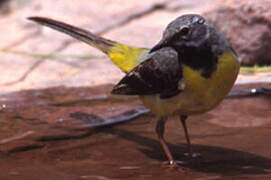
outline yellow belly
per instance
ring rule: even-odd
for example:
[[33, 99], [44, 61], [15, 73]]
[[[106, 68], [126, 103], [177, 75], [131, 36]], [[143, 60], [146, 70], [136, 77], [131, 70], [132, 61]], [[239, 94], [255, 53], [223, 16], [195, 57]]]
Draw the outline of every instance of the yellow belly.
[[210, 78], [206, 78], [202, 77], [198, 71], [196, 71], [185, 65], [183, 65], [183, 74], [185, 86], [182, 92], [176, 96], [166, 99], [160, 99], [159, 95], [141, 96], [141, 98], [145, 106], [151, 110], [155, 115], [160, 116], [167, 116], [175, 114], [182, 115], [189, 115], [201, 113], [210, 110], [219, 104], [228, 93], [231, 89], [237, 77], [239, 70], [240, 66], [238, 61], [235, 55], [230, 52], [227, 52], [220, 56], [218, 62], [216, 71], [212, 74]]

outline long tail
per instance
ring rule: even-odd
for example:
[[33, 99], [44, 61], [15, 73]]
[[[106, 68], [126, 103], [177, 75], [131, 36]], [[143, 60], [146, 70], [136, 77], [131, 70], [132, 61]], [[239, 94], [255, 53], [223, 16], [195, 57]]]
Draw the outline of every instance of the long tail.
[[127, 72], [131, 71], [134, 67], [140, 63], [141, 59], [140, 59], [143, 54], [147, 53], [148, 50], [144, 48], [133, 47], [118, 43], [101, 37], [97, 36], [90, 32], [74, 26], [55, 20], [49, 18], [41, 17], [29, 17], [28, 19], [51, 28], [69, 35], [94, 47], [100, 50], [109, 56], [114, 63], [122, 70], [125, 72]]

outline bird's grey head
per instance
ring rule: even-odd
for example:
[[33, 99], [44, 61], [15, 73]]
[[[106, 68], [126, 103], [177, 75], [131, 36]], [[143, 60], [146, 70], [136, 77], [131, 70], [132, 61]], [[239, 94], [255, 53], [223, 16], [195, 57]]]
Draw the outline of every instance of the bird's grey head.
[[151, 49], [151, 52], [159, 49], [163, 47], [169, 46], [172, 47], [177, 50], [180, 50], [186, 47], [198, 48], [199, 47], [204, 46], [209, 42], [211, 33], [213, 37], [216, 32], [217, 32], [213, 26], [205, 19], [201, 16], [196, 14], [188, 14], [179, 17], [170, 23], [165, 30], [161, 41]]

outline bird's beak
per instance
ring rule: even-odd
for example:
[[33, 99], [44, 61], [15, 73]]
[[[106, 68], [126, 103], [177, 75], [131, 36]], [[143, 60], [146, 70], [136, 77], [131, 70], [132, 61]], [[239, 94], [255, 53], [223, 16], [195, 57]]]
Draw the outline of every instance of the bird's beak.
[[167, 46], [168, 45], [168, 41], [166, 39], [162, 39], [161, 41], [157, 43], [154, 47], [151, 48], [150, 53], [151, 53], [162, 48]]

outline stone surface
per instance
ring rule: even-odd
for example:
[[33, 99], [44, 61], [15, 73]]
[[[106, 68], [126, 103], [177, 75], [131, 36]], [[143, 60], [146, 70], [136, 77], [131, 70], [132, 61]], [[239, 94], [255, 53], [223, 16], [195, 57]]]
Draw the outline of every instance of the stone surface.
[[[202, 180], [219, 179], [224, 180], [243, 179], [252, 180], [257, 179], [266, 180], [271, 178], [271, 146], [269, 142], [271, 130], [270, 110], [271, 106], [271, 96], [263, 96], [231, 98], [227, 99], [217, 108], [206, 114], [190, 117], [187, 122], [192, 142], [193, 151], [202, 155], [189, 163], [186, 153], [186, 145], [182, 127], [177, 117], [173, 117], [168, 121], [166, 129], [166, 139], [175, 158], [183, 162], [184, 171], [170, 169], [163, 163], [166, 158], [157, 138], [154, 129], [157, 119], [145, 110], [137, 97], [113, 96], [108, 94], [113, 85], [105, 85], [91, 88], [70, 88], [58, 87], [40, 90], [29, 90], [0, 96], [0, 166], [1, 170], [0, 179], [35, 179], [39, 180], [46, 179], [56, 180], [63, 179], [79, 180], [83, 179], [98, 180], [136, 180], [141, 179], [146, 180], [185, 179]], [[251, 84], [249, 85], [235, 87], [235, 91], [242, 91], [257, 87], [271, 88], [271, 84]], [[113, 124], [120, 121], [130, 121], [123, 124]]]
[[271, 63], [271, 11], [270, 13], [271, 4], [269, 0], [265, 0], [257, 1], [252, 0], [246, 1], [235, 0], [214, 10], [206, 14], [206, 15], [230, 41], [239, 56], [239, 60], [241, 61], [242, 65], [251, 66], [256, 64], [261, 65], [270, 65]]
[[[220, 0], [214, 1], [209, 0], [202, 3], [198, 0], [192, 2], [188, 1], [154, 0], [144, 2], [132, 0], [126, 1], [105, 0], [99, 1], [91, 1], [83, 0], [75, 4], [73, 0], [61, 1], [52, 1], [54, 0], [42, 1], [32, 0], [25, 3], [21, 0], [12, 1], [19, 6], [12, 8], [10, 12], [4, 16], [0, 16], [0, 28], [1, 34], [0, 49], [7, 49], [12, 52], [4, 52], [0, 51], [1, 60], [0, 69], [2, 73], [0, 82], [1, 88], [1, 93], [25, 89], [38, 88], [43, 88], [61, 85], [70, 86], [87, 86], [108, 83], [116, 83], [124, 74], [117, 68], [106, 58], [99, 59], [93, 58], [81, 60], [77, 58], [62, 57], [54, 58], [41, 58], [42, 55], [57, 53], [63, 55], [71, 55], [82, 56], [86, 55], [103, 56], [100, 52], [63, 34], [27, 21], [26, 18], [30, 16], [44, 16], [54, 18], [89, 30], [95, 33], [102, 33], [102, 36], [128, 44], [137, 46], [150, 47], [158, 41], [164, 28], [171, 20], [184, 13], [192, 12], [201, 13], [214, 8], [224, 1]], [[21, 55], [20, 52], [25, 53], [34, 53], [35, 56], [31, 56]], [[126, 20], [127, 17], [134, 17], [129, 19]]]
[[[119, 0], [108, 0], [94, 1], [81, 0], [80, 3], [76, 3], [72, 0], [62, 1], [55, 1], [51, 0], [45, 1], [29, 0], [28, 2], [21, 0], [10, 1], [10, 9], [8, 13], [4, 13], [0, 18], [0, 29], [1, 33], [0, 38], [0, 52], [1, 62], [0, 66], [1, 74], [0, 84], [2, 93], [27, 89], [44, 88], [64, 85], [70, 87], [76, 87], [98, 85], [106, 83], [116, 83], [125, 75], [116, 67], [100, 52], [63, 34], [27, 21], [26, 18], [30, 16], [44, 16], [54, 18], [89, 30], [95, 33], [99, 33], [103, 36], [107, 38], [131, 45], [145, 47], [151, 47], [160, 39], [164, 28], [171, 21], [182, 14], [187, 13], [202, 13], [212, 12], [219, 8], [233, 4], [231, 1], [217, 0], [216, 1], [208, 0], [203, 2], [200, 0], [189, 1], [167, 0], [152, 0], [144, 2], [132, 0], [125, 1]], [[258, 76], [239, 76], [238, 83], [243, 83], [253, 81], [270, 81], [269, 73]], [[58, 57], [45, 57], [55, 53]], [[90, 56], [92, 57], [80, 59], [79, 56]]]

